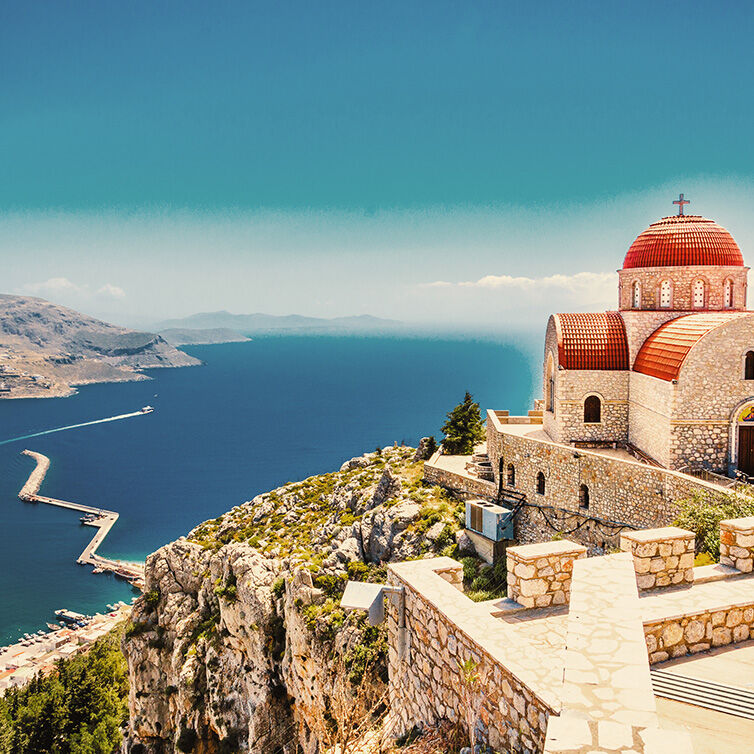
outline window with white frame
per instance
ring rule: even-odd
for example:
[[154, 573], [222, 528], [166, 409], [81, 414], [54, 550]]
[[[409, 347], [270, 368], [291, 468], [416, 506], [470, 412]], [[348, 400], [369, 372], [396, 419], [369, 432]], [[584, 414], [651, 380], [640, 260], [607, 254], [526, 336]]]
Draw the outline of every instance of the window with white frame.
[[699, 279], [694, 281], [692, 288], [692, 302], [693, 308], [704, 308], [705, 304], [705, 284], [703, 280]]
[[663, 280], [660, 286], [660, 308], [671, 308], [671, 284], [669, 280]]
[[636, 309], [641, 308], [641, 289], [639, 281], [635, 281], [632, 286], [632, 307]]
[[726, 279], [724, 285], [724, 308], [733, 308], [733, 283], [731, 279]]

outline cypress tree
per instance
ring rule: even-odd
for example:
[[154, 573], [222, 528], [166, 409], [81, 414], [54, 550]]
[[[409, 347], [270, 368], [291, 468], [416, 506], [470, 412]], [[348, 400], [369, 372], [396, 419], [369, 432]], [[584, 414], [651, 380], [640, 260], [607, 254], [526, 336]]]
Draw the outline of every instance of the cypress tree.
[[447, 420], [442, 428], [444, 434], [443, 447], [445, 453], [453, 455], [467, 455], [472, 453], [475, 445], [485, 437], [479, 404], [473, 401], [472, 395], [467, 391], [462, 402], [455, 407], [447, 416]]

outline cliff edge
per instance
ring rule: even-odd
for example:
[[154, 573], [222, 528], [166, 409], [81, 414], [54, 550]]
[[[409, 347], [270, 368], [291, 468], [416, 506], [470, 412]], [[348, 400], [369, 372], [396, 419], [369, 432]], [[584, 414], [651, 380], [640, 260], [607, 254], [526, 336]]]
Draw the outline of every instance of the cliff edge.
[[338, 472], [313, 477], [255, 497], [149, 556], [146, 565], [146, 593], [136, 602], [123, 644], [130, 675], [130, 732], [123, 751], [133, 754], [264, 752], [315, 751], [318, 733], [312, 722], [326, 714], [338, 661], [355, 678], [368, 667], [375, 677], [385, 673], [385, 627], [369, 627], [361, 613], [345, 613], [338, 604], [347, 579], [384, 581], [384, 562], [440, 553], [455, 555], [463, 507], [439, 488], [425, 486], [421, 481], [423, 463], [412, 448], [392, 448], [348, 460]]

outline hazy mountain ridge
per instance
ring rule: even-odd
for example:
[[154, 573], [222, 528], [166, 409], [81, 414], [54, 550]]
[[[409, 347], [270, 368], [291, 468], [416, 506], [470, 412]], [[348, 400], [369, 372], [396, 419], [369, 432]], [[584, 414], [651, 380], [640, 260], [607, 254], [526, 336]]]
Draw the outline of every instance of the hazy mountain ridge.
[[148, 368], [198, 365], [200, 361], [178, 350], [159, 335], [115, 326], [71, 309], [51, 303], [41, 298], [0, 294], [0, 397], [56, 397], [73, 393], [73, 385], [92, 383], [148, 379], [139, 371]]
[[208, 330], [215, 329], [226, 329], [247, 335], [270, 333], [332, 332], [353, 333], [375, 333], [399, 330], [405, 326], [401, 321], [380, 318], [369, 315], [362, 315], [328, 318], [309, 317], [295, 314], [278, 316], [261, 313], [245, 314], [235, 314], [225, 311], [199, 313], [183, 318], [171, 319], [160, 322], [154, 326], [157, 331], [176, 329]]

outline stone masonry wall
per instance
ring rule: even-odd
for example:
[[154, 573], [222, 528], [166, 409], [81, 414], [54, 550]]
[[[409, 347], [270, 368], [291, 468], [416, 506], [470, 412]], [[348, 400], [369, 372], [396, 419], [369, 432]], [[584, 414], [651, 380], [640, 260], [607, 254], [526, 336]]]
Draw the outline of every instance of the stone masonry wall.
[[736, 519], [728, 519], [720, 522], [720, 563], [733, 567], [742, 572], [749, 573], [754, 570], [754, 517]]
[[674, 403], [674, 386], [670, 382], [637, 372], [630, 373], [629, 405], [629, 426], [628, 441], [666, 467], [670, 461], [671, 420]]
[[[556, 380], [557, 384], [554, 419], [562, 442], [589, 441], [626, 442], [628, 438], [628, 397], [629, 371], [583, 370], [562, 370], [557, 373]], [[601, 400], [601, 421], [597, 423], [584, 423], [584, 401], [588, 395], [596, 395]]]
[[722, 646], [747, 640], [754, 635], [754, 603], [749, 605], [738, 605], [725, 610], [703, 611], [669, 619], [643, 623], [650, 664], [661, 662], [668, 659], [705, 651], [713, 647]]
[[633, 558], [638, 590], [645, 591], [662, 587], [694, 583], [695, 536], [693, 532], [675, 527], [664, 527], [656, 529], [622, 533], [620, 537], [620, 546], [622, 550], [630, 552]]
[[747, 268], [732, 266], [691, 266], [669, 267], [636, 268], [619, 271], [619, 309], [632, 310], [632, 288], [634, 280], [641, 284], [641, 310], [660, 310], [660, 286], [663, 280], [671, 281], [672, 298], [670, 309], [680, 312], [693, 309], [692, 283], [698, 279], [704, 279], [706, 286], [705, 309], [719, 310], [723, 309], [724, 281], [729, 278], [733, 281], [733, 309], [746, 309], [746, 292]]
[[[698, 492], [702, 494], [719, 493], [721, 489], [694, 478], [661, 468], [581, 449], [570, 448], [541, 438], [527, 437], [507, 432], [488, 411], [487, 432], [487, 448], [496, 481], [499, 481], [499, 464], [502, 456], [504, 467], [513, 462], [516, 473], [515, 491], [524, 493], [529, 503], [554, 507], [556, 511], [543, 511], [530, 507], [521, 508], [516, 520], [516, 539], [522, 543], [550, 540], [558, 531], [592, 549], [617, 546], [619, 530], [596, 522], [583, 525], [577, 532], [569, 530], [591, 516], [640, 528], [650, 528], [669, 525], [677, 513], [676, 501]], [[579, 507], [579, 487], [585, 483], [589, 490], [589, 509], [585, 510]], [[541, 470], [545, 476], [545, 495], [537, 494], [537, 474]], [[554, 529], [548, 521], [563, 524], [563, 528]]]
[[[417, 724], [434, 724], [443, 719], [455, 722], [465, 709], [459, 663], [470, 659], [477, 663], [477, 671], [483, 679], [484, 701], [480, 716], [482, 723], [479, 732], [494, 750], [521, 754], [543, 750], [548, 717], [553, 711], [552, 707], [537, 696], [483, 647], [466, 633], [440, 609], [426, 599], [406, 581], [396, 574], [400, 566], [389, 566], [388, 583], [405, 586], [405, 629], [402, 637], [395, 605], [388, 601], [388, 623], [390, 698], [392, 721], [392, 734], [397, 736], [410, 730]], [[455, 595], [452, 600], [471, 602], [448, 583]], [[430, 589], [433, 594], [443, 589], [442, 583]], [[402, 643], [408, 649], [402, 658], [399, 648]]]
[[645, 310], [620, 310], [620, 314], [625, 324], [629, 353], [629, 367], [633, 366], [637, 353], [650, 334], [654, 332], [659, 326], [665, 322], [691, 312], [687, 312], [664, 310], [655, 311]]
[[446, 469], [439, 468], [430, 461], [424, 463], [424, 480], [432, 484], [436, 484], [449, 490], [462, 500], [472, 497], [480, 497], [496, 501], [497, 495], [497, 483], [473, 477], [467, 474], [459, 474]]
[[709, 459], [712, 470], [727, 472], [729, 462], [733, 467], [736, 462], [735, 446], [729, 447], [731, 420], [738, 407], [748, 400], [754, 400], [754, 381], [744, 380], [744, 361], [746, 352], [754, 348], [754, 314], [742, 316], [709, 332], [691, 349], [680, 370], [677, 384], [670, 447], [671, 465], [676, 468], [686, 464], [699, 465], [703, 459]]
[[511, 547], [507, 548], [507, 597], [528, 608], [567, 604], [569, 600], [571, 580], [574, 560], [586, 557], [586, 547], [567, 540]]

